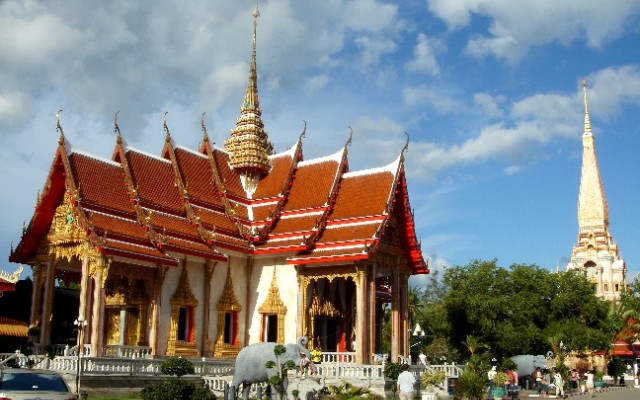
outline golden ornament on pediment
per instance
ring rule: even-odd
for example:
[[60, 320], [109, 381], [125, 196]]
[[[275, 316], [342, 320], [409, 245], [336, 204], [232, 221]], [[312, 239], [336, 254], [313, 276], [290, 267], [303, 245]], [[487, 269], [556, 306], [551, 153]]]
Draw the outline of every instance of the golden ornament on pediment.
[[195, 296], [194, 296], [190, 287], [187, 268], [186, 265], [184, 265], [181, 273], [179, 282], [175, 292], [172, 297], [170, 301], [171, 305], [186, 306], [194, 306], [194, 307], [198, 305], [198, 301]]
[[280, 292], [277, 284], [276, 273], [276, 269], [274, 266], [273, 274], [269, 290], [267, 297], [259, 309], [259, 313], [267, 314], [269, 313], [282, 314], [286, 314], [287, 308], [280, 296]]
[[235, 295], [229, 267], [227, 275], [223, 292], [217, 305], [217, 311], [241, 311], [242, 308]]

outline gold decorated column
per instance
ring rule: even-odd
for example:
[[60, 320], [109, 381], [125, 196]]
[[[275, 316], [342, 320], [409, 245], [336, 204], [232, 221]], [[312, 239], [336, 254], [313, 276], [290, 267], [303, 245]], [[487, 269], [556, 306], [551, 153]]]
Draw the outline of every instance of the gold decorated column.
[[93, 269], [93, 306], [91, 322], [91, 356], [102, 356], [105, 304], [105, 291], [104, 286], [108, 276], [109, 266], [108, 260], [103, 255], [97, 255], [94, 260], [91, 260], [94, 264], [91, 269]]
[[209, 335], [210, 331], [210, 312], [211, 290], [211, 281], [217, 262], [208, 260], [204, 268], [203, 296], [202, 319], [202, 336], [200, 354], [206, 356], [212, 348]]
[[[78, 318], [80, 317], [89, 324], [91, 323], [91, 313], [89, 309], [89, 305], [90, 301], [89, 297], [91, 292], [90, 287], [89, 257], [86, 251], [82, 258], [80, 290], [78, 316]], [[78, 337], [78, 346], [86, 342], [84, 337], [87, 333], [85, 329], [80, 329]]]

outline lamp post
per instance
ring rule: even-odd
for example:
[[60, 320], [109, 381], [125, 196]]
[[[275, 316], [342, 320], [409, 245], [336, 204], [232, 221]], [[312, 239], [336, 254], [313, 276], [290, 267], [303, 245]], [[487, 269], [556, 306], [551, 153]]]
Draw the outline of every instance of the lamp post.
[[77, 328], [77, 357], [76, 380], [76, 392], [79, 396], [80, 392], [80, 386], [81, 364], [81, 358], [84, 346], [84, 340], [83, 329], [87, 326], [87, 322], [81, 314], [74, 322], [74, 324]]

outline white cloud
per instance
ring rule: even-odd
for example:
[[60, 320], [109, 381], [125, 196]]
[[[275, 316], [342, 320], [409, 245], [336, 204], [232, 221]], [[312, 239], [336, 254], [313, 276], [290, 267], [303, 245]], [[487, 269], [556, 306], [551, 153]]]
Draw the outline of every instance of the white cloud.
[[428, 73], [434, 76], [438, 76], [440, 72], [439, 66], [435, 56], [435, 49], [438, 45], [437, 43], [434, 47], [433, 40], [427, 37], [424, 33], [419, 33], [416, 46], [414, 49], [414, 58], [406, 64], [406, 68], [411, 71]]
[[454, 113], [460, 108], [460, 104], [454, 99], [450, 97], [446, 94], [434, 88], [423, 85], [415, 87], [407, 87], [402, 92], [404, 104], [408, 106], [424, 105], [428, 105], [430, 106], [439, 113], [444, 114]]
[[491, 22], [487, 33], [469, 40], [467, 49], [473, 56], [481, 56], [491, 54], [512, 62], [518, 62], [532, 47], [556, 42], [565, 45], [577, 40], [583, 40], [590, 48], [598, 48], [607, 43], [618, 38], [627, 26], [637, 25], [640, 14], [640, 2], [633, 0], [614, 0], [605, 2], [600, 0], [523, 0], [519, 1], [503, 0], [427, 0], [429, 10], [444, 21], [452, 31], [472, 24], [473, 16], [486, 17]]
[[[475, 94], [472, 101], [496, 122], [478, 125], [476, 133], [471, 130], [464, 141], [457, 143], [436, 143], [424, 141], [412, 142], [412, 151], [417, 151], [420, 157], [406, 159], [410, 165], [407, 169], [420, 172], [421, 179], [428, 180], [432, 179], [444, 170], [465, 165], [475, 165], [491, 160], [501, 160], [509, 163], [503, 170], [508, 175], [518, 173], [528, 164], [536, 161], [536, 153], [549, 144], [571, 137], [577, 138], [582, 132], [582, 122], [583, 108], [581, 88], [577, 87], [573, 93], [537, 93], [509, 103], [504, 96], [494, 96], [484, 93]], [[625, 104], [640, 104], [640, 70], [637, 65], [603, 69], [590, 76], [593, 88], [589, 90], [589, 102], [592, 121], [614, 114]], [[441, 97], [434, 91], [425, 87], [405, 90], [405, 103], [413, 105], [429, 103]], [[458, 110], [468, 110], [470, 107], [458, 106]]]

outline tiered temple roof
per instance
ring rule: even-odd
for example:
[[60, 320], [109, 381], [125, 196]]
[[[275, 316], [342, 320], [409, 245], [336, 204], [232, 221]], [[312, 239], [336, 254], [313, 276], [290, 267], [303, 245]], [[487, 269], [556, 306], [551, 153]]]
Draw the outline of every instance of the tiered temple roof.
[[74, 226], [76, 238], [82, 237], [101, 253], [161, 265], [177, 265], [181, 254], [223, 261], [233, 254], [253, 255], [281, 254], [288, 264], [331, 265], [350, 263], [370, 259], [382, 241], [387, 241], [402, 251], [413, 274], [428, 273], [417, 238], [408, 196], [404, 168], [404, 148], [395, 161], [384, 167], [354, 172], [349, 171], [347, 155], [350, 141], [332, 155], [303, 161], [302, 142], [307, 126], [295, 144], [285, 152], [274, 154], [262, 122], [257, 89], [254, 21], [254, 36], [248, 84], [239, 120], [222, 150], [211, 143], [203, 121], [203, 139], [198, 151], [176, 146], [165, 121], [165, 146], [158, 157], [127, 147], [115, 120], [116, 142], [111, 160], [72, 150], [58, 122], [59, 143], [48, 177], [32, 218], [10, 260], [14, 262], [33, 264], [62, 204], [67, 204], [67, 218]]

